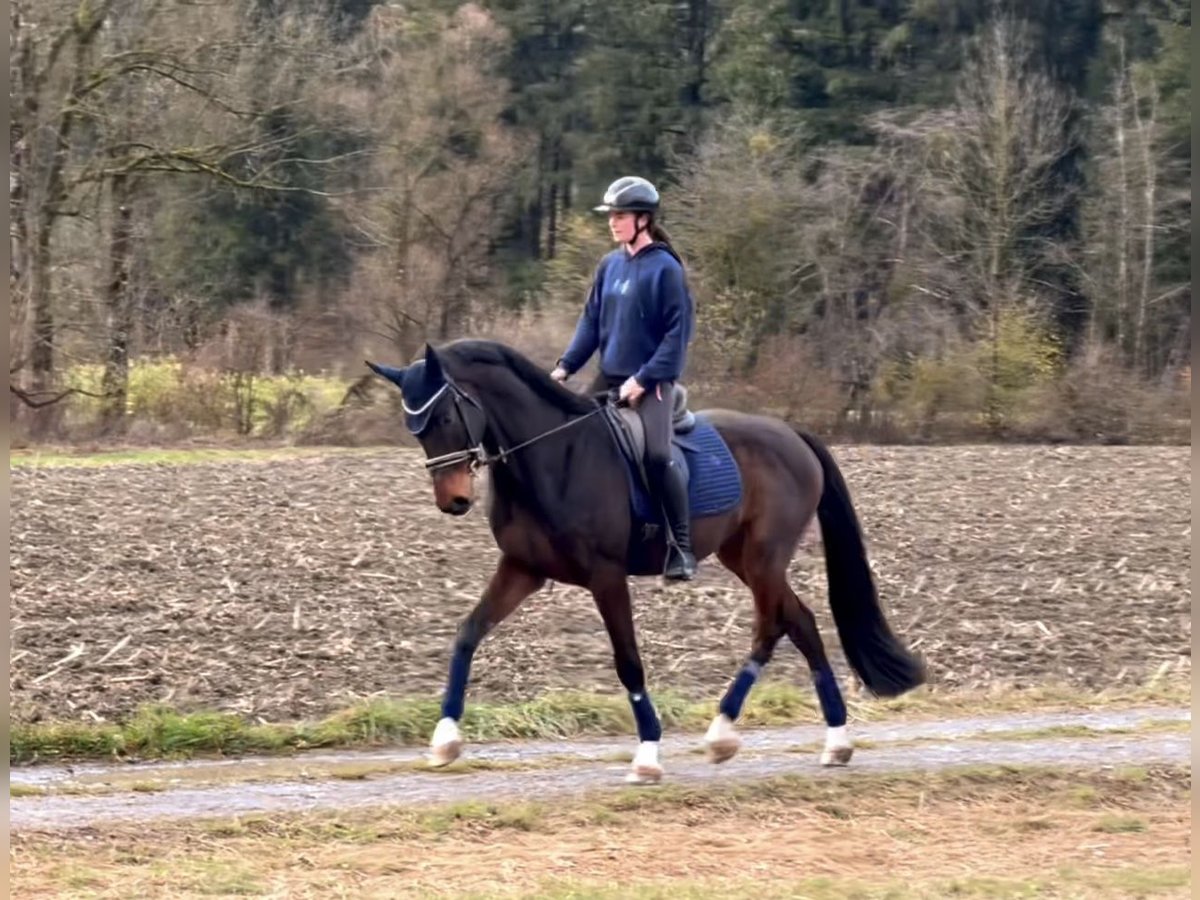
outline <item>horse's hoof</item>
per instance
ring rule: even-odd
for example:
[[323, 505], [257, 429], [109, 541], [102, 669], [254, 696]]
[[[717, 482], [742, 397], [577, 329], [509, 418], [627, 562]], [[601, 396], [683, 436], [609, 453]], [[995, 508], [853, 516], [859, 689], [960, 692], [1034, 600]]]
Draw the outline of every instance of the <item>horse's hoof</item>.
[[453, 763], [460, 755], [464, 744], [456, 722], [449, 718], [444, 718], [438, 722], [433, 735], [429, 756], [429, 766], [434, 767], [441, 767]]
[[741, 744], [741, 738], [731, 720], [725, 714], [719, 714], [713, 721], [705, 736], [708, 760], [716, 765], [732, 758], [739, 751]]
[[820, 762], [822, 766], [843, 766], [849, 763], [853, 754], [853, 746], [845, 731], [845, 726], [828, 729], [825, 747], [821, 755]]
[[655, 784], [662, 780], [663, 768], [658, 760], [658, 743], [647, 741], [640, 744], [633, 760], [631, 770], [625, 777], [626, 782], [632, 784]]
[[825, 749], [822, 753], [820, 761], [822, 766], [843, 766], [849, 763], [853, 754], [853, 747], [836, 747]]
[[629, 784], [640, 785], [657, 784], [662, 780], [663, 770], [661, 766], [644, 766], [640, 767], [636, 767], [625, 776], [625, 782]]

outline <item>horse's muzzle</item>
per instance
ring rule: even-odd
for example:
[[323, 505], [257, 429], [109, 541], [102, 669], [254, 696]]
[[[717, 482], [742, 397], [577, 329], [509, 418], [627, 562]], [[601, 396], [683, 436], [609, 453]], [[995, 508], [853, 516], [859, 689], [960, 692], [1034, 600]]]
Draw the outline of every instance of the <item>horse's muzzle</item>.
[[472, 501], [468, 498], [459, 496], [452, 498], [450, 502], [445, 505], [439, 504], [439, 508], [444, 512], [451, 515], [458, 516], [465, 515], [472, 507]]
[[465, 464], [450, 470], [444, 470], [434, 475], [434, 491], [436, 505], [442, 512], [457, 516], [465, 515], [473, 506], [473, 479], [470, 469]]

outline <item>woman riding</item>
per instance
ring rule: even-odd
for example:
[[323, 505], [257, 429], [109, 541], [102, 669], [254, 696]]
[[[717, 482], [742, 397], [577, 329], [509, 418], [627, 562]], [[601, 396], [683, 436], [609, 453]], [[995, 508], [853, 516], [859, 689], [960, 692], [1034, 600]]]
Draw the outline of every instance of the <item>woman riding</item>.
[[656, 500], [664, 510], [670, 532], [664, 577], [669, 580], [691, 580], [697, 569], [690, 539], [690, 514], [686, 481], [671, 455], [674, 388], [683, 372], [694, 327], [693, 307], [681, 259], [671, 246], [668, 235], [655, 221], [660, 195], [653, 185], [641, 177], [622, 177], [611, 183], [596, 211], [607, 213], [612, 238], [622, 246], [602, 258], [574, 335], [551, 375], [561, 383], [583, 367], [598, 348], [600, 355], [600, 372], [595, 389], [619, 390], [619, 397], [637, 410], [644, 424], [646, 439], [646, 465]]

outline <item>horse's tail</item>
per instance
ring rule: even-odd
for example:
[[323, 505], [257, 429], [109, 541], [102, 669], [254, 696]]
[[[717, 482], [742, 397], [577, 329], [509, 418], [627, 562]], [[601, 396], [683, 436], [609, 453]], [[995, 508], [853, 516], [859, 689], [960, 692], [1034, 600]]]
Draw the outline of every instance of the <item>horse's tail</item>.
[[819, 460], [824, 474], [824, 487], [817, 509], [825, 555], [830, 603], [833, 616], [847, 661], [866, 687], [878, 697], [897, 696], [926, 682], [924, 663], [900, 642], [891, 630], [879, 601], [866, 556], [866, 550], [847, 486], [837, 464], [828, 450], [817, 437], [800, 431], [799, 435], [811, 448]]

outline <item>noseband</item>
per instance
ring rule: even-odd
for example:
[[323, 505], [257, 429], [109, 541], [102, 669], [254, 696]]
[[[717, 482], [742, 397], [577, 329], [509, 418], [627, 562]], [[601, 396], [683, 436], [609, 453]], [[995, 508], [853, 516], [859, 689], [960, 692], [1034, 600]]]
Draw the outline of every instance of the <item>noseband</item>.
[[481, 466], [489, 466], [497, 462], [506, 462], [510, 455], [547, 437], [603, 412], [603, 405], [598, 405], [596, 409], [544, 432], [509, 449], [502, 448], [494, 455], [488, 453], [482, 442], [483, 435], [476, 436], [469, 417], [464, 409], [464, 405], [471, 405], [482, 415], [487, 416], [481, 405], [453, 382], [448, 380], [425, 404], [415, 411], [403, 403], [404, 412], [412, 416], [419, 416], [427, 412], [448, 393], [452, 398], [457, 412], [468, 438], [468, 448], [429, 458], [423, 463], [430, 472], [467, 463], [472, 473]]

